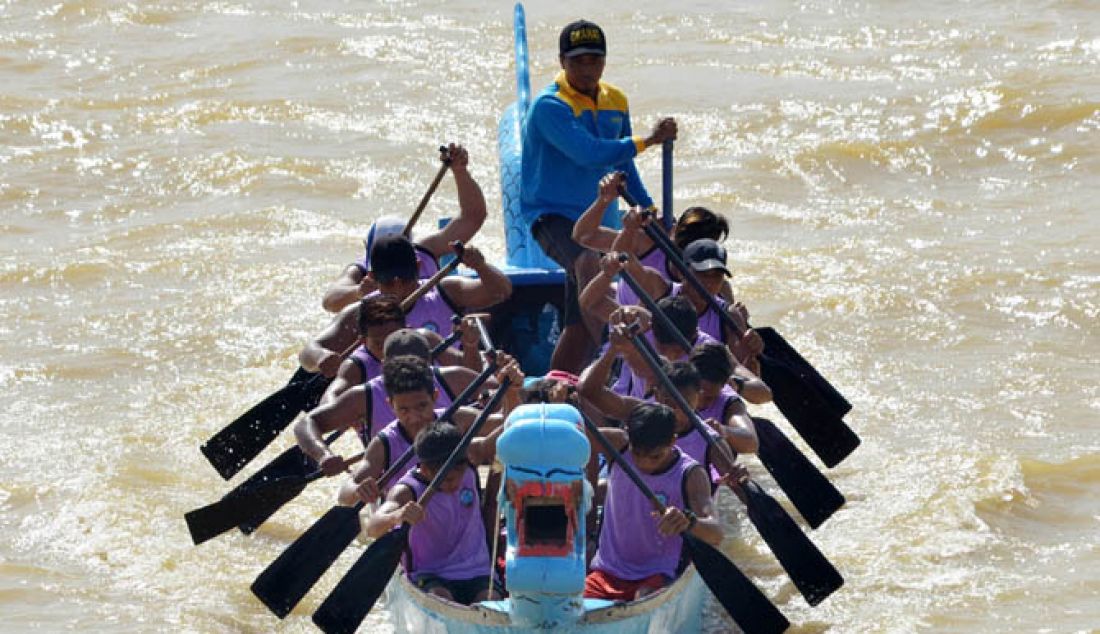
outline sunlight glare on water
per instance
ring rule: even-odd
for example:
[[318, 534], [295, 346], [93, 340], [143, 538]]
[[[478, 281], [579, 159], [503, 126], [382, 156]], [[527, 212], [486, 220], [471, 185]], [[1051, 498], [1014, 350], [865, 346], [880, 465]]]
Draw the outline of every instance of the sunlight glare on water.
[[[532, 3], [527, 7], [533, 91], [553, 79], [560, 26], [582, 16], [602, 24], [610, 41], [606, 80], [626, 90], [638, 132], [666, 114], [678, 117], [675, 206], [706, 205], [731, 219], [732, 285], [759, 325], [774, 325], [854, 403], [847, 420], [864, 441], [858, 451], [828, 474], [849, 504], [810, 536], [845, 576], [846, 585], [817, 608], [809, 608], [730, 497], [722, 510], [735, 524], [725, 549], [802, 632], [1019, 631], [1088, 632], [1100, 623], [1097, 419], [1100, 415], [1100, 216], [1095, 212], [1100, 171], [1100, 6], [1090, 2], [843, 2], [832, 0], [661, 3]], [[125, 2], [32, 1], [0, 3], [4, 90], [0, 98], [0, 380], [7, 404], [0, 413], [0, 603], [4, 630], [219, 631], [310, 631], [309, 616], [340, 576], [330, 573], [285, 622], [275, 620], [247, 589], [255, 575], [332, 503], [333, 486], [315, 485], [250, 538], [234, 533], [194, 548], [181, 516], [228, 490], [196, 449], [205, 439], [288, 379], [301, 345], [326, 324], [320, 294], [343, 266], [359, 256], [366, 226], [381, 213], [410, 213], [436, 169], [439, 143], [464, 142], [491, 211], [477, 243], [494, 262], [503, 258], [496, 120], [515, 96], [510, 2]], [[421, 222], [425, 228], [458, 210], [453, 184], [446, 178]], [[660, 191], [660, 153], [648, 152], [637, 161], [651, 193]], [[780, 500], [784, 498], [758, 461], [747, 460], [756, 478]], [[709, 631], [733, 627], [717, 605], [708, 606]], [[374, 611], [364, 630], [391, 631], [385, 610]], [[282, 437], [254, 463], [261, 466], [293, 442]], [[782, 419], [770, 405], [753, 413]]]

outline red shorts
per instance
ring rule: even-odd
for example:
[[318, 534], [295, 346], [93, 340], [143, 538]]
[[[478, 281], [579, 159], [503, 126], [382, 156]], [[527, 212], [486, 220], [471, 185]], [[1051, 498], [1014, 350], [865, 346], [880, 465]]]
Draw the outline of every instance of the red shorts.
[[594, 570], [586, 576], [585, 584], [584, 597], [621, 601], [633, 601], [639, 589], [657, 590], [667, 585], [669, 581], [666, 576], [658, 573], [640, 580], [625, 580], [600, 570]]

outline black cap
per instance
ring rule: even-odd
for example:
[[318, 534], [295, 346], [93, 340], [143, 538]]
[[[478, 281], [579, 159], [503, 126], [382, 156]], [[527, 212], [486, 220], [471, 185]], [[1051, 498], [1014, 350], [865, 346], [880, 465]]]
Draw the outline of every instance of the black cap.
[[559, 55], [566, 57], [573, 57], [586, 54], [592, 54], [606, 56], [606, 41], [602, 29], [594, 23], [584, 20], [577, 20], [564, 27], [559, 38]]
[[376, 239], [370, 253], [370, 270], [377, 282], [388, 282], [398, 278], [408, 280], [418, 280], [418, 262], [414, 246], [404, 235], [389, 235]]
[[684, 257], [693, 270], [700, 272], [720, 269], [729, 277], [730, 273], [726, 267], [727, 255], [725, 249], [714, 240], [705, 238], [691, 242], [684, 250]]

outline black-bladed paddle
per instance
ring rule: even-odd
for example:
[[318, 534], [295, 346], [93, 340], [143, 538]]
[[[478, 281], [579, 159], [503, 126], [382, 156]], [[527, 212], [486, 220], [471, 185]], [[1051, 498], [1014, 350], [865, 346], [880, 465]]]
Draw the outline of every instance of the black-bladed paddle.
[[[730, 561], [717, 549], [685, 532], [681, 534], [687, 551], [700, 576], [719, 602], [742, 630], [749, 634], [783, 632], [790, 626], [789, 621], [735, 564]], [[585, 414], [580, 412], [586, 427], [613, 460], [634, 483], [653, 505], [657, 512], [663, 514], [666, 508], [636, 471]]]
[[[800, 592], [811, 605], [815, 605], [843, 585], [843, 579], [835, 568], [812, 542], [797, 526], [787, 513], [765, 492], [748, 479], [741, 487], [745, 495], [750, 519]], [[687, 417], [693, 426], [705, 439], [710, 450], [722, 453], [730, 464], [734, 461], [726, 446], [711, 435], [703, 422], [664, 372], [657, 357], [657, 353], [643, 336], [634, 335], [629, 338], [660, 383], [662, 390], [672, 398]]]
[[[799, 361], [812, 369], [801, 356], [795, 355], [781, 361], [764, 353], [760, 357], [763, 379], [771, 389], [777, 407], [827, 466], [833, 467], [850, 454], [860, 443], [860, 439], [841, 418], [851, 407], [839, 412], [821, 396], [821, 388], [815, 386], [809, 377], [821, 377], [815, 370], [794, 370], [791, 364]], [[645, 225], [646, 234], [665, 254], [667, 259], [679, 270], [684, 281], [691, 286], [717, 314], [723, 325], [736, 335], [742, 334], [740, 328], [706, 289], [680, 255], [678, 248], [655, 226]], [[619, 192], [629, 204], [636, 207], [636, 202], [623, 187]], [[784, 349], [794, 351], [787, 344]]]
[[[252, 591], [278, 618], [283, 618], [293, 609], [347, 547], [360, 531], [358, 514], [365, 504], [359, 501], [354, 507], [334, 506], [294, 542], [258, 576], [251, 586]], [[440, 416], [441, 420], [448, 419], [473, 396], [496, 370], [495, 356], [491, 356], [489, 364], [456, 398]], [[380, 487], [402, 470], [413, 455], [410, 447], [387, 471], [380, 480]]]
[[[407, 547], [409, 527], [403, 524], [380, 539], [373, 542], [341, 580], [313, 615], [313, 622], [326, 633], [353, 633], [378, 600], [396, 569], [401, 556]], [[511, 383], [511, 377], [505, 377], [491, 400], [463, 436], [459, 444], [436, 474], [427, 488], [417, 501], [422, 506], [426, 506], [448, 473], [460, 458], [464, 456], [469, 445], [504, 397]]]
[[277, 437], [282, 430], [292, 422], [299, 412], [310, 409], [318, 402], [331, 380], [318, 373], [310, 373], [300, 367], [288, 384], [269, 396], [236, 419], [200, 446], [200, 450], [223, 479], [230, 479]]
[[[845, 503], [845, 498], [825, 477], [771, 422], [764, 419], [753, 419], [761, 421], [757, 424], [757, 435], [759, 440], [758, 457], [812, 528], [816, 528]], [[670, 333], [677, 344], [690, 355], [691, 349], [689, 342], [628, 271], [624, 270], [619, 273], [666, 332]], [[627, 256], [622, 255], [619, 260], [624, 262]]]
[[[331, 380], [318, 373], [310, 373], [299, 367], [287, 385], [269, 396], [236, 419], [200, 446], [200, 450], [223, 479], [230, 479], [272, 442], [294, 419], [302, 411], [308, 411], [316, 406]], [[408, 236], [450, 164], [450, 158], [446, 147], [440, 146], [442, 165], [406, 226], [403, 233]], [[340, 356], [345, 357], [358, 348], [358, 343]], [[456, 260], [461, 260], [461, 243], [458, 243]], [[431, 288], [431, 282], [420, 286]], [[402, 303], [403, 310], [407, 313], [409, 309]]]
[[[273, 507], [277, 508], [300, 493], [309, 483], [326, 476], [320, 469], [305, 475], [291, 475], [269, 481], [250, 489], [246, 489], [235, 495], [228, 496], [210, 505], [189, 512], [184, 516], [194, 543], [198, 545], [236, 527]], [[364, 457], [362, 452], [347, 460], [345, 464], [351, 465]]]
[[[253, 488], [261, 483], [279, 478], [293, 476], [304, 476], [318, 469], [318, 463], [303, 452], [298, 445], [294, 445], [235, 489], [230, 495], [242, 489]], [[300, 490], [286, 489], [283, 497], [270, 497], [268, 506], [259, 508], [255, 514], [239, 524], [239, 529], [246, 534], [251, 534], [285, 504], [294, 499], [304, 488], [304, 484]], [[431, 358], [435, 358], [444, 350], [461, 337], [461, 331], [454, 331], [431, 350]], [[331, 445], [344, 431], [339, 430], [325, 439], [325, 445]]]
[[847, 501], [845, 497], [789, 439], [768, 419], [753, 417], [753, 421], [759, 443], [757, 457], [811, 528], [817, 528]]

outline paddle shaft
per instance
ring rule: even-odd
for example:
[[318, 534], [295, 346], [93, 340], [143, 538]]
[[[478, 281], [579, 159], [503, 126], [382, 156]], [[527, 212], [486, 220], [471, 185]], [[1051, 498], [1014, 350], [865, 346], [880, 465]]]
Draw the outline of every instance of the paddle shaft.
[[640, 333], [636, 333], [631, 337], [631, 341], [659, 381], [663, 390], [674, 400], [694, 427], [704, 438], [709, 448], [718, 452], [732, 465], [736, 457], [730, 453], [729, 448], [712, 436], [705, 424], [680, 392], [672, 383], [658, 361], [656, 352], [648, 341]]
[[[638, 297], [653, 316], [672, 337], [675, 341], [687, 354], [691, 353], [692, 345], [679, 329], [675, 326], [663, 311], [630, 273], [624, 269], [619, 272], [622, 278]], [[630, 257], [624, 254], [620, 256], [620, 261], [624, 262]]]
[[402, 233], [406, 238], [410, 238], [412, 230], [441, 181], [451, 164], [451, 159], [449, 155], [447, 147], [440, 145], [439, 150], [441, 155], [440, 157], [442, 164], [403, 230]]
[[673, 198], [673, 156], [674, 140], [668, 139], [662, 143], [662, 221], [666, 231], [670, 230], [674, 221]]

